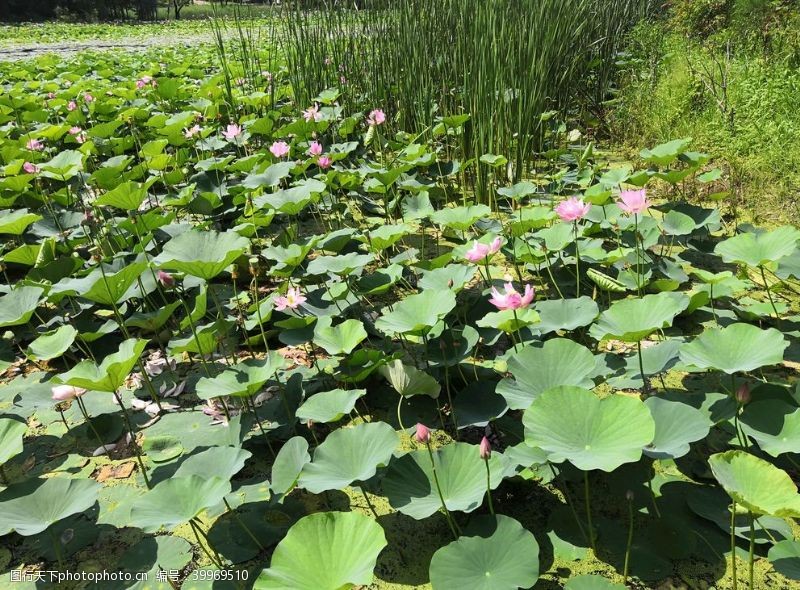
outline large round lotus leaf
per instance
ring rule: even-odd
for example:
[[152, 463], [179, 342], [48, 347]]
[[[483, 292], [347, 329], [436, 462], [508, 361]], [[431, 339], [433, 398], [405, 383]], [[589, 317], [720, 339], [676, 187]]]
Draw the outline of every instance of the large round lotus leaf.
[[104, 206], [106, 205], [115, 207], [120, 209], [133, 211], [137, 210], [147, 196], [147, 188], [140, 183], [132, 181], [128, 181], [120, 184], [110, 191], [102, 195], [96, 199], [95, 205]]
[[14, 531], [24, 536], [35, 535], [45, 530], [51, 525], [71, 515], [85, 511], [96, 503], [100, 486], [96, 481], [88, 479], [70, 479], [63, 477], [53, 477], [43, 480], [31, 480], [8, 488], [0, 494], [0, 537]]
[[540, 316], [540, 321], [534, 329], [543, 334], [563, 330], [572, 330], [590, 324], [597, 316], [599, 312], [597, 304], [588, 295], [575, 299], [561, 299], [545, 300], [537, 302], [534, 307]]
[[41, 295], [44, 291], [42, 288], [33, 286], [21, 286], [14, 289], [0, 299], [0, 328], [13, 326], [24, 324], [29, 320], [37, 306]]
[[435, 552], [430, 565], [430, 579], [433, 590], [448, 590], [455, 588], [474, 590], [514, 590], [531, 587], [539, 577], [539, 547], [533, 535], [514, 519], [503, 515], [485, 518], [491, 521], [491, 526], [486, 533], [478, 536], [465, 535]]
[[438, 381], [426, 372], [419, 370], [412, 366], [403, 364], [401, 360], [395, 360], [379, 368], [379, 371], [390, 383], [395, 390], [401, 395], [405, 397], [411, 397], [415, 395], [426, 395], [432, 398], [436, 398], [440, 395], [441, 386]]
[[614, 583], [606, 579], [599, 575], [590, 574], [586, 574], [569, 579], [563, 590], [625, 590], [625, 585]]
[[0, 234], [4, 234], [21, 235], [30, 224], [42, 219], [42, 216], [34, 213], [29, 213], [28, 210], [23, 208], [23, 209], [12, 210], [8, 209], [0, 211]]
[[478, 221], [491, 215], [491, 210], [488, 206], [481, 204], [482, 205], [462, 206], [451, 208], [447, 208], [437, 211], [431, 216], [431, 220], [435, 223], [447, 226], [460, 231], [465, 231]]
[[395, 304], [393, 310], [386, 313], [375, 322], [375, 327], [387, 334], [400, 334], [420, 336], [429, 332], [432, 327], [446, 316], [456, 305], [455, 293], [449, 290], [428, 290], [410, 296]]
[[360, 320], [353, 319], [349, 319], [335, 326], [332, 326], [332, 319], [329, 315], [318, 319], [314, 329], [314, 342], [325, 350], [329, 355], [348, 354], [361, 342], [367, 337], [367, 333]]
[[477, 266], [461, 264], [448, 264], [446, 266], [428, 271], [424, 271], [422, 276], [418, 281], [418, 287], [423, 290], [434, 289], [452, 289], [458, 292], [474, 277], [477, 270]]
[[72, 344], [79, 332], [71, 325], [63, 325], [56, 329], [42, 334], [31, 343], [26, 351], [26, 355], [33, 360], [49, 360], [61, 356]]
[[110, 392], [114, 392], [122, 386], [148, 343], [145, 339], [130, 338], [121, 343], [118, 351], [105, 357], [99, 366], [92, 361], [86, 360], [80, 362], [67, 372], [53, 378], [53, 382], [63, 383], [90, 390]]
[[156, 436], [148, 436], [146, 435], [141, 445], [143, 451], [151, 461], [158, 463], [169, 461], [181, 455], [184, 451], [179, 439], [177, 437], [168, 435]]
[[326, 512], [306, 516], [293, 525], [274, 551], [269, 569], [263, 570], [255, 584], [255, 590], [271, 589], [292, 590], [339, 590], [357, 585], [364, 586], [371, 584], [378, 555], [387, 544], [383, 530], [379, 524], [370, 518], [357, 512]]
[[252, 455], [249, 451], [233, 446], [212, 446], [202, 451], [185, 457], [175, 471], [173, 477], [187, 477], [193, 475], [205, 477], [209, 475], [229, 480], [244, 467], [245, 463]]
[[[179, 570], [184, 568], [192, 558], [192, 546], [182, 537], [164, 535], [145, 537], [131, 547], [126, 549], [124, 556], [116, 565], [115, 570], [129, 572], [133, 574], [147, 572], [151, 584], [156, 580], [159, 571]], [[151, 587], [144, 583], [140, 583], [129, 587], [143, 590]]]
[[589, 376], [594, 372], [596, 365], [595, 358], [587, 348], [569, 339], [557, 338], [546, 341], [541, 347], [527, 346], [508, 360], [508, 371], [512, 376], [502, 379], [497, 387], [497, 393], [503, 396], [511, 409], [527, 409], [536, 398], [543, 392], [558, 386], [567, 385], [588, 388], [594, 386]]
[[343, 276], [347, 276], [362, 268], [373, 261], [374, 257], [368, 254], [358, 254], [354, 252], [346, 254], [342, 254], [334, 256], [319, 256], [310, 261], [307, 268], [308, 275], [319, 275], [334, 274]]
[[773, 399], [766, 399], [753, 402], [747, 405], [740, 419], [742, 430], [749, 436], [756, 441], [761, 449], [774, 457], [787, 452], [796, 453], [800, 452], [800, 408], [782, 401]]
[[224, 395], [233, 396], [250, 396], [256, 394], [284, 363], [283, 357], [276, 352], [272, 352], [262, 359], [249, 359], [227, 368], [213, 378], [203, 377], [197, 381], [196, 394], [202, 399], [208, 399]]
[[190, 229], [172, 239], [164, 245], [162, 253], [154, 260], [161, 268], [182, 272], [202, 279], [209, 280], [215, 277], [246, 251], [249, 246], [249, 240], [233, 232], [218, 232], [211, 230]]
[[23, 451], [23, 438], [28, 426], [24, 420], [11, 417], [0, 417], [0, 466]]
[[147, 532], [156, 532], [162, 527], [171, 530], [197, 516], [204, 510], [221, 502], [231, 490], [230, 480], [217, 477], [205, 478], [198, 475], [190, 475], [186, 477], [174, 477], [161, 482], [145, 493], [131, 508], [130, 526], [138, 527]]
[[669, 401], [656, 397], [651, 397], [645, 401], [655, 423], [655, 435], [652, 442], [643, 448], [644, 453], [649, 456], [658, 459], [682, 457], [690, 451], [690, 443], [703, 439], [708, 433], [712, 424], [703, 412], [689, 405], [675, 401]]
[[793, 253], [796, 248], [800, 233], [796, 228], [786, 226], [777, 228], [771, 231], [760, 233], [745, 233], [726, 239], [715, 246], [715, 253], [721, 256], [723, 261], [744, 264], [752, 267], [756, 267], [768, 264]]
[[590, 391], [575, 387], [559, 387], [542, 393], [525, 412], [523, 419], [527, 444], [545, 450], [549, 455], [550, 461], [558, 463], [568, 460], [582, 471], [597, 469], [609, 472], [623, 464], [637, 461], [641, 456], [642, 448], [651, 443], [655, 435], [655, 424], [647, 407], [640, 399], [619, 395], [611, 395], [601, 400]]
[[[441, 509], [441, 502], [434, 481], [433, 472], [428, 450], [423, 447], [392, 461], [381, 483], [392, 507], [407, 515], [419, 520], [426, 518]], [[458, 442], [447, 445], [433, 452], [436, 471], [445, 503], [450, 511], [472, 512], [482, 504], [487, 490], [486, 469], [476, 446]], [[496, 488], [502, 480], [504, 464], [494, 453], [489, 460], [491, 488]]]
[[794, 483], [787, 473], [768, 462], [742, 451], [729, 451], [712, 455], [709, 459], [709, 464], [716, 479], [735, 502], [752, 513], [794, 518], [800, 517], [800, 495]]
[[311, 458], [308, 452], [308, 443], [302, 436], [294, 436], [283, 445], [275, 458], [272, 468], [272, 480], [270, 488], [275, 495], [284, 495], [293, 489], [304, 466], [310, 462]]
[[800, 580], [800, 541], [790, 540], [785, 540], [777, 543], [769, 550], [768, 558], [775, 570], [787, 578], [794, 580]]
[[[105, 305], [112, 306], [123, 300], [136, 280], [140, 277], [147, 266], [147, 262], [141, 261], [126, 266], [115, 272], [99, 270], [93, 271], [87, 278], [88, 288], [78, 290], [77, 294], [81, 297]], [[137, 295], [139, 294], [137, 283]]]
[[328, 391], [320, 392], [308, 398], [296, 411], [296, 417], [302, 421], [312, 420], [318, 423], [326, 423], [335, 422], [353, 410], [358, 399], [367, 393], [365, 389], [357, 389], [349, 390], [336, 389]]
[[665, 292], [633, 299], [627, 299], [612, 304], [610, 308], [602, 313], [597, 321], [590, 329], [590, 334], [599, 341], [608, 338], [616, 339], [628, 342], [636, 342], [643, 339], [656, 330], [670, 326], [674, 318], [688, 307], [690, 299], [682, 293], [671, 293]]
[[383, 422], [362, 423], [352, 428], [339, 429], [330, 434], [322, 444], [314, 450], [313, 461], [305, 465], [297, 484], [313, 493], [321, 493], [327, 490], [337, 490], [356, 482], [362, 482], [374, 476], [378, 467], [387, 464], [399, 442], [399, 437], [389, 424]]
[[784, 351], [789, 343], [778, 330], [771, 328], [764, 330], [750, 324], [736, 323], [723, 328], [706, 330], [691, 342], [681, 346], [680, 357], [682, 362], [703, 369], [716, 369], [729, 374], [754, 370], [763, 366], [772, 365], [782, 362]]

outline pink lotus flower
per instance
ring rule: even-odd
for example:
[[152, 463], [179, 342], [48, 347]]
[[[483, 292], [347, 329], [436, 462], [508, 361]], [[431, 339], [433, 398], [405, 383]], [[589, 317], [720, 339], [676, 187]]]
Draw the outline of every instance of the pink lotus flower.
[[383, 110], [379, 109], [375, 109], [370, 112], [367, 118], [367, 123], [371, 126], [375, 126], [380, 125], [384, 123], [386, 118]]
[[505, 289], [504, 293], [499, 292], [494, 286], [491, 290], [492, 298], [488, 301], [500, 310], [514, 310], [527, 307], [533, 301], [535, 290], [529, 285], [525, 286], [524, 294], [519, 294], [514, 288], [511, 282], [505, 284]]
[[51, 388], [52, 396], [52, 400], [59, 402], [67, 401], [83, 395], [88, 390], [70, 385], [62, 384], [63, 385], [58, 385]]
[[477, 262], [483, 260], [499, 251], [503, 243], [501, 237], [496, 237], [490, 244], [486, 244], [475, 241], [473, 243], [473, 247], [464, 254], [465, 259], [471, 262]]
[[232, 141], [242, 134], [242, 127], [237, 124], [228, 124], [226, 130], [223, 131], [222, 134], [227, 140]]
[[44, 144], [36, 139], [30, 139], [26, 144], [27, 149], [34, 151], [40, 151], [44, 149]]
[[307, 300], [305, 296], [301, 294], [300, 288], [292, 287], [288, 289], [288, 290], [285, 296], [278, 296], [275, 300], [275, 309], [279, 311], [285, 310], [286, 308], [295, 309]]
[[184, 130], [184, 137], [188, 139], [190, 139], [201, 132], [201, 127], [197, 124], [192, 127]]
[[621, 210], [629, 214], [636, 214], [644, 212], [651, 204], [646, 197], [646, 189], [639, 189], [641, 190], [629, 191], [621, 191], [617, 204]]
[[319, 105], [315, 103], [314, 105], [303, 111], [303, 116], [306, 122], [310, 122], [312, 121], [317, 122], [321, 120], [323, 115], [320, 111]]
[[82, 128], [78, 126], [74, 126], [69, 129], [69, 134], [74, 136], [80, 134], [82, 130]]
[[270, 146], [269, 150], [276, 158], [280, 158], [284, 157], [288, 155], [290, 150], [290, 146], [286, 142], [282, 141], [277, 141]]
[[487, 437], [485, 435], [481, 441], [479, 445], [479, 454], [481, 459], [486, 460], [490, 459], [491, 453], [491, 445]]
[[69, 112], [74, 111], [77, 109], [77, 105], [76, 101], [72, 100], [68, 102], [67, 108]]
[[158, 270], [157, 275], [157, 279], [159, 283], [163, 286], [167, 288], [171, 288], [174, 284], [175, 280], [174, 276], [162, 270]]
[[94, 102], [95, 98], [90, 93], [86, 93], [84, 96], [84, 99], [86, 103], [89, 103]]
[[327, 169], [331, 167], [332, 165], [332, 159], [327, 156], [322, 156], [317, 160], [318, 166], [322, 169]]
[[137, 80], [136, 85], [137, 89], [142, 89], [146, 86], [149, 85], [153, 87], [157, 87], [157, 82], [150, 76], [145, 75], [141, 79]]
[[25, 162], [23, 165], [23, 169], [26, 173], [31, 174], [35, 174], [39, 172], [39, 167], [29, 162]]
[[55, 98], [55, 94], [54, 92], [50, 92], [47, 94], [47, 98], [52, 100], [53, 99]]
[[314, 141], [309, 145], [308, 154], [312, 156], [318, 156], [322, 154], [323, 148], [322, 144], [316, 141]]
[[744, 405], [750, 402], [751, 398], [751, 394], [747, 383], [743, 383], [736, 391], [735, 394], [736, 400], [739, 404]]
[[430, 431], [424, 424], [418, 423], [416, 425], [415, 439], [419, 442], [427, 445], [430, 441]]
[[572, 197], [558, 204], [554, 209], [557, 215], [565, 222], [572, 222], [581, 219], [587, 215], [591, 207], [591, 204], [586, 204], [583, 200], [573, 197]]
[[81, 132], [75, 136], [75, 139], [78, 144], [82, 144], [86, 142], [87, 138], [87, 136], [86, 132]]

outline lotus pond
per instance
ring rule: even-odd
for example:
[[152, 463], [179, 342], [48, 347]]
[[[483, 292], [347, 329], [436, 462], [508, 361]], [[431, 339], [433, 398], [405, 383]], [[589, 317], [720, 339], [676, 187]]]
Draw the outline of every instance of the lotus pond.
[[[0, 231], [2, 235], [0, 437], [0, 563], [4, 587], [88, 587], [85, 579], [51, 583], [48, 572], [128, 572], [149, 578], [100, 582], [107, 588], [270, 588], [328, 590], [353, 587], [450, 589], [795, 588], [800, 577], [800, 467], [800, 391], [795, 380], [800, 354], [800, 231], [793, 227], [761, 228], [740, 224], [724, 201], [725, 175], [686, 138], [644, 148], [636, 161], [621, 161], [552, 119], [547, 127], [549, 149], [522, 182], [508, 182], [506, 157], [496, 153], [461, 162], [455, 154], [470, 117], [444, 117], [423, 136], [398, 130], [388, 105], [347, 113], [337, 90], [325, 89], [309, 104], [295, 104], [279, 59], [231, 76], [207, 46], [127, 55], [108, 53], [0, 64]], [[476, 169], [490, 179], [488, 191], [472, 191]]]

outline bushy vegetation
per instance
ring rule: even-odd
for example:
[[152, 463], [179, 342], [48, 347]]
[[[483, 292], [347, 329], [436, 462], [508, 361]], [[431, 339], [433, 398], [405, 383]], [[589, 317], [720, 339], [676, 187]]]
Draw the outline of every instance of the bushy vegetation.
[[641, 142], [665, 141], [677, 135], [693, 137], [697, 145], [714, 153], [730, 172], [730, 190], [736, 203], [743, 204], [758, 219], [776, 222], [799, 219], [797, 196], [800, 189], [800, 147], [794, 138], [800, 130], [800, 112], [796, 107], [800, 94], [800, 18], [789, 2], [765, 1], [712, 2], [676, 2], [665, 18], [641, 23], [634, 31], [624, 59], [629, 73], [612, 114], [612, 136], [628, 142], [634, 148]]

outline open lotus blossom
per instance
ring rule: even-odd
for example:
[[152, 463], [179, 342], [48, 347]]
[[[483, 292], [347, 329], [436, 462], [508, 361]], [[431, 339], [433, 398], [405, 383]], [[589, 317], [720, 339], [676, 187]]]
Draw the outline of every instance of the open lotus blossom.
[[78, 126], [74, 126], [69, 129], [69, 134], [74, 136], [80, 134], [82, 130], [82, 128]]
[[47, 97], [49, 99], [54, 99], [56, 95], [55, 94], [54, 92], [48, 92]]
[[68, 111], [74, 111], [77, 109], [77, 105], [76, 101], [72, 100], [70, 102], [69, 100], [67, 107]]
[[23, 169], [26, 173], [31, 174], [35, 174], [39, 172], [39, 167], [35, 165], [30, 162], [25, 162], [23, 165]]
[[71, 400], [84, 394], [87, 390], [85, 389], [65, 384], [58, 385], [51, 388], [52, 398], [54, 401], [61, 402]]
[[558, 204], [554, 209], [557, 215], [565, 222], [573, 222], [583, 218], [587, 215], [591, 207], [590, 204], [584, 203], [584, 201], [575, 197], [572, 197]]
[[380, 125], [384, 123], [386, 118], [384, 111], [380, 109], [374, 109], [368, 114], [367, 121], [370, 126], [375, 126]]
[[242, 127], [237, 124], [228, 124], [226, 128], [222, 133], [222, 134], [227, 140], [232, 141], [242, 134]]
[[303, 111], [303, 117], [306, 122], [312, 122], [310, 121], [319, 122], [322, 118], [322, 114], [320, 110], [319, 105], [315, 103], [314, 105], [310, 107]]
[[484, 460], [488, 460], [491, 456], [491, 446], [490, 442], [486, 436], [484, 436], [481, 441], [479, 445], [479, 452], [480, 458]]
[[275, 309], [279, 311], [285, 310], [286, 308], [295, 309], [307, 300], [307, 299], [301, 292], [299, 288], [295, 287], [290, 287], [285, 296], [278, 296], [275, 300]]
[[326, 169], [330, 168], [332, 164], [332, 159], [327, 156], [322, 156], [317, 160], [318, 166], [322, 169]]
[[157, 278], [158, 282], [162, 284], [165, 287], [169, 288], [173, 286], [175, 281], [174, 276], [162, 270], [157, 271]]
[[322, 154], [323, 148], [322, 144], [316, 141], [314, 141], [309, 145], [308, 154], [312, 156], [318, 156]]
[[276, 158], [280, 158], [284, 157], [288, 155], [290, 150], [290, 146], [286, 142], [282, 141], [276, 141], [270, 146], [269, 150]]
[[531, 285], [525, 285], [524, 293], [522, 294], [516, 291], [511, 282], [509, 282], [504, 285], [504, 293], [499, 292], [494, 286], [491, 291], [492, 295], [489, 301], [491, 303], [500, 310], [515, 310], [527, 307], [533, 300], [535, 292]]
[[40, 151], [44, 149], [44, 144], [40, 141], [36, 139], [30, 139], [26, 144], [27, 149], [35, 151]]
[[647, 198], [645, 189], [639, 189], [641, 190], [629, 191], [621, 191], [617, 204], [621, 210], [629, 214], [638, 214], [644, 212], [651, 204]]
[[416, 426], [415, 439], [419, 442], [423, 444], [428, 444], [430, 441], [430, 431], [425, 425], [421, 423], [417, 423]]
[[196, 124], [193, 127], [185, 129], [184, 132], [184, 137], [188, 139], [189, 139], [193, 137], [201, 132], [201, 128], [200, 125]]
[[150, 85], [153, 87], [157, 87], [157, 82], [150, 76], [145, 75], [141, 79], [137, 80], [136, 85], [137, 89], [143, 89], [145, 86]]
[[499, 251], [503, 243], [501, 237], [496, 237], [488, 245], [474, 240], [472, 248], [465, 253], [464, 258], [471, 262], [477, 262], [483, 260]]
[[84, 96], [84, 99], [86, 103], [89, 103], [94, 102], [95, 99], [92, 94], [88, 93], [87, 92]]

